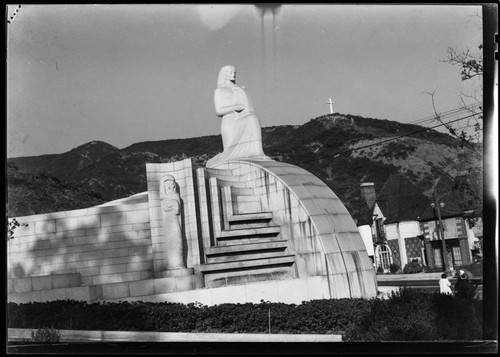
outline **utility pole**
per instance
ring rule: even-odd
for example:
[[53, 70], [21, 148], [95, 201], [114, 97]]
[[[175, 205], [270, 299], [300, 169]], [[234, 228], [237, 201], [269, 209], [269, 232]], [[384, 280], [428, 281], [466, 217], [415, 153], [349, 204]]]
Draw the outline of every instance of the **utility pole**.
[[434, 209], [434, 213], [438, 220], [438, 235], [441, 241], [442, 254], [443, 260], [443, 266], [444, 272], [449, 272], [450, 268], [448, 260], [445, 240], [444, 233], [444, 229], [443, 227], [441, 215], [440, 208], [444, 207], [444, 203], [442, 202], [438, 203], [437, 200], [435, 203], [431, 203], [431, 207]]

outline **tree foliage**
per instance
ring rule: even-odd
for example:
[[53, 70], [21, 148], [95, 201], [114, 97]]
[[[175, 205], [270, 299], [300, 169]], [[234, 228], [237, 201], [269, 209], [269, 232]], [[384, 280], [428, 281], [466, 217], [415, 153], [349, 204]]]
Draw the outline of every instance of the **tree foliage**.
[[29, 225], [26, 223], [19, 223], [16, 218], [11, 218], [13, 219], [8, 219], [7, 238], [7, 240], [13, 239], [14, 237], [14, 233], [16, 229], [17, 228], [21, 226], [26, 227]]

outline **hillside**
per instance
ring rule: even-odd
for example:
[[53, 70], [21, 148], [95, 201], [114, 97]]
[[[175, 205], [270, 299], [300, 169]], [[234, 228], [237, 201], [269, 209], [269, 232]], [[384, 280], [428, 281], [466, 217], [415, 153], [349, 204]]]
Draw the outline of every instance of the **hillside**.
[[[262, 128], [264, 152], [275, 160], [294, 164], [307, 170], [319, 177], [338, 195], [355, 219], [365, 206], [361, 199], [359, 187], [361, 182], [375, 182], [376, 189], [380, 190], [389, 176], [396, 173], [404, 174], [425, 194], [429, 194], [437, 178], [444, 172], [452, 176], [461, 174], [464, 170], [480, 163], [471, 159], [466, 149], [460, 147], [458, 141], [449, 136], [432, 130], [424, 131], [422, 127], [391, 121], [348, 115], [333, 114], [319, 117], [299, 126], [286, 125]], [[177, 161], [191, 157], [195, 165], [204, 166], [207, 160], [223, 149], [220, 135], [137, 143], [123, 149], [119, 149], [103, 142], [94, 141], [61, 154], [7, 159], [9, 163], [19, 170], [8, 170], [9, 216], [29, 215], [43, 212], [82, 208], [94, 205], [93, 199], [70, 195], [66, 196], [68, 202], [64, 202], [63, 195], [54, 203], [44, 191], [51, 187], [78, 188], [79, 192], [84, 188], [106, 201], [121, 198], [146, 190], [145, 164]], [[58, 180], [58, 185], [40, 180], [38, 189], [34, 189], [27, 181], [15, 179], [22, 173], [26, 175], [47, 175]], [[23, 202], [23, 195], [18, 193], [29, 190], [31, 197], [29, 210]], [[402, 136], [396, 140], [390, 140]]]
[[7, 166], [8, 186], [8, 211], [10, 217], [16, 216], [48, 213], [57, 211], [77, 209], [101, 204], [106, 202], [99, 193], [88, 188], [82, 185], [70, 185], [60, 181], [55, 177], [43, 173], [29, 172], [19, 170], [11, 161]]

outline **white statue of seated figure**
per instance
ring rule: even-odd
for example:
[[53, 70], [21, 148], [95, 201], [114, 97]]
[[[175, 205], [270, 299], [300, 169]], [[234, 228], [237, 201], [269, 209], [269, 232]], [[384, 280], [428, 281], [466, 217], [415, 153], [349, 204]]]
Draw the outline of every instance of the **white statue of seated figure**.
[[223, 144], [223, 152], [208, 160], [206, 167], [212, 167], [223, 162], [240, 159], [265, 160], [272, 160], [263, 153], [262, 145], [261, 126], [258, 116], [254, 112], [253, 104], [250, 98], [247, 94], [244, 89], [235, 84], [236, 72], [234, 66], [224, 66], [219, 73], [217, 87], [214, 94], [214, 101], [216, 114], [222, 118], [221, 125], [221, 132]]

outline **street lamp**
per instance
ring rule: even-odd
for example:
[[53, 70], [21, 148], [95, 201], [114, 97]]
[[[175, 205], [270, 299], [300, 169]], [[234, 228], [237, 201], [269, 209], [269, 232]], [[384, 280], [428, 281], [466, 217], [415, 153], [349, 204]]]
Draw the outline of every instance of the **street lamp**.
[[440, 237], [442, 249], [443, 264], [444, 272], [449, 272], [450, 270], [449, 263], [447, 257], [446, 243], [445, 242], [444, 231], [442, 222], [440, 208], [444, 208], [444, 203], [442, 202], [441, 201], [438, 205], [436, 201], [436, 203], [431, 203], [431, 206], [434, 210], [435, 217], [437, 216], [439, 226], [438, 231], [438, 237]]

